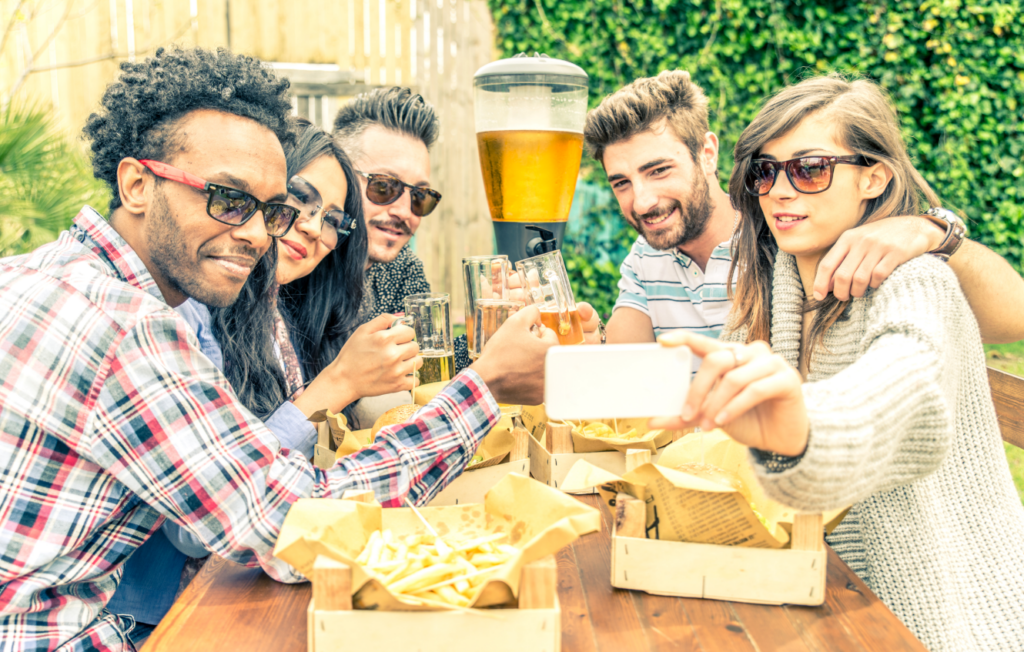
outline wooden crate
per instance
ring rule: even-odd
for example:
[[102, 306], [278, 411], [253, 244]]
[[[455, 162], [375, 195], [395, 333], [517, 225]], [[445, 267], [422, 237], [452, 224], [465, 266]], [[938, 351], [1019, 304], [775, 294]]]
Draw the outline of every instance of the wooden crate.
[[414, 650], [421, 652], [559, 652], [561, 640], [560, 623], [561, 614], [556, 594], [556, 565], [553, 555], [524, 566], [520, 582], [518, 608], [414, 612], [353, 610], [351, 594], [351, 569], [346, 565], [321, 556], [314, 562], [313, 596], [307, 611], [307, 643], [309, 652], [367, 652], [373, 650]]
[[[797, 515], [794, 520], [790, 549], [766, 549], [646, 539], [646, 504], [628, 494], [620, 493], [616, 496], [616, 510], [612, 534], [611, 585], [617, 588], [640, 590], [657, 595], [704, 598], [762, 604], [791, 604], [815, 606], [823, 603], [825, 598], [827, 554], [824, 548], [822, 514]], [[629, 470], [650, 461], [650, 451], [631, 451], [627, 455], [626, 465]]]
[[465, 471], [437, 495], [428, 505], [433, 506], [443, 506], [470, 503], [484, 503], [485, 493], [507, 475], [514, 472], [528, 477], [530, 473], [530, 447], [528, 441], [532, 439], [526, 429], [516, 428], [511, 431], [515, 441], [508, 462], [479, 469]]
[[[548, 422], [545, 427], [543, 444], [532, 435], [529, 441], [530, 473], [535, 479], [555, 488], [561, 488], [565, 478], [574, 464], [579, 460], [583, 460], [617, 475], [623, 475], [626, 471], [626, 454], [618, 450], [596, 452], [578, 453], [574, 452], [571, 434], [572, 428], [567, 425]], [[589, 494], [596, 493], [596, 487], [584, 490], [568, 492], [574, 494]], [[659, 459], [662, 448], [654, 456], [654, 461]]]

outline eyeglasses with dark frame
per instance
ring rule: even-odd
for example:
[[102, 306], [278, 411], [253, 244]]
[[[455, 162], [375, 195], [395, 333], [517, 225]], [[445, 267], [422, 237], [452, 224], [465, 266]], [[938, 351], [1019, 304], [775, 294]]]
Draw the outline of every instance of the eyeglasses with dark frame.
[[377, 205], [390, 205], [399, 199], [407, 188], [409, 189], [411, 198], [411, 212], [418, 217], [424, 217], [433, 211], [442, 198], [441, 194], [435, 190], [412, 185], [406, 183], [392, 175], [368, 173], [356, 170], [357, 173], [367, 179], [366, 196], [371, 202]]
[[[356, 219], [343, 210], [335, 209], [323, 213], [320, 228], [320, 241], [330, 249], [334, 250], [344, 242], [357, 227]], [[297, 174], [290, 179], [288, 186], [288, 192], [296, 200], [303, 205], [303, 209], [295, 224], [315, 218], [322, 207], [322, 198], [317, 188]]]
[[751, 160], [744, 182], [745, 189], [749, 194], [760, 197], [768, 194], [774, 186], [780, 170], [784, 170], [793, 188], [802, 194], [818, 194], [829, 189], [833, 180], [835, 167], [838, 163], [868, 167], [874, 165], [873, 161], [862, 155], [849, 156], [805, 156], [783, 161], [760, 158]]
[[270, 237], [279, 238], [288, 231], [299, 214], [299, 208], [285, 204], [262, 202], [250, 194], [230, 187], [211, 183], [197, 176], [162, 162], [147, 159], [138, 161], [158, 177], [180, 183], [197, 189], [208, 194], [207, 212], [210, 217], [221, 223], [236, 226], [244, 225], [258, 211], [262, 212], [267, 233]]

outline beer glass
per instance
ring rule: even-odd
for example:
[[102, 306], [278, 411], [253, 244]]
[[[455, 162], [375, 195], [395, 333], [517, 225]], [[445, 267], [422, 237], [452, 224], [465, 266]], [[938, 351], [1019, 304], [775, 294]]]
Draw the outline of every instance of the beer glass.
[[508, 318], [524, 306], [523, 302], [501, 299], [477, 299], [474, 305], [474, 340], [478, 348], [477, 357], [483, 350], [487, 342]]
[[527, 304], [537, 305], [540, 310], [542, 323], [556, 333], [560, 344], [565, 345], [583, 344], [584, 340], [582, 323], [577, 310], [567, 273], [560, 251], [556, 250], [542, 255], [521, 260], [515, 264], [523, 286]]
[[423, 293], [410, 295], [405, 298], [405, 317], [411, 320], [411, 326], [415, 332], [423, 365], [417, 373], [420, 385], [451, 380], [454, 374], [454, 354], [450, 316], [450, 296], [445, 293]]
[[466, 305], [466, 330], [468, 350], [471, 359], [478, 358], [482, 349], [482, 345], [476, 346], [474, 322], [476, 302], [481, 299], [492, 299], [505, 300], [509, 298], [508, 274], [510, 270], [507, 255], [487, 255], [462, 258]]

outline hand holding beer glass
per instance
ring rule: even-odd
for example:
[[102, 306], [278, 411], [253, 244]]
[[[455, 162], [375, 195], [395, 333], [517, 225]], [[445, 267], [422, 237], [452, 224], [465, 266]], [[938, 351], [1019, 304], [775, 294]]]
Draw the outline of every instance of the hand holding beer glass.
[[450, 315], [450, 298], [448, 294], [436, 293], [422, 293], [407, 296], [405, 300], [405, 316], [395, 321], [407, 324], [414, 329], [423, 364], [421, 368], [416, 372], [420, 385], [451, 380], [454, 374], [454, 353]]
[[516, 265], [525, 294], [527, 304], [536, 304], [540, 310], [541, 321], [546, 327], [554, 331], [562, 345], [575, 345], [584, 343], [584, 333], [564, 263], [559, 250], [521, 260]]
[[483, 344], [477, 341], [475, 323], [476, 325], [477, 302], [481, 300], [490, 301], [503, 301], [509, 299], [509, 286], [508, 277], [510, 268], [507, 256], [503, 255], [468, 256], [462, 260], [466, 303], [466, 332], [469, 357], [474, 360], [478, 358], [483, 349]]

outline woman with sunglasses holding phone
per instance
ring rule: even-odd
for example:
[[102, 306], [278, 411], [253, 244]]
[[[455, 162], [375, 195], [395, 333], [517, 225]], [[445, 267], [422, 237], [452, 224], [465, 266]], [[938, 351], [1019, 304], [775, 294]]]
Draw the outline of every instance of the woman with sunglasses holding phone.
[[[367, 243], [358, 181], [347, 157], [322, 130], [302, 120], [294, 127], [295, 143], [285, 149], [289, 178], [289, 211], [281, 211], [294, 220], [289, 230], [278, 229], [275, 245], [257, 263], [236, 302], [227, 308], [210, 308], [189, 299], [177, 309], [196, 332], [202, 351], [223, 371], [243, 404], [269, 426], [284, 446], [311, 458], [317, 431], [307, 419], [312, 412], [329, 406], [338, 411], [359, 398], [411, 389], [411, 374], [419, 364], [413, 330], [403, 325], [389, 330], [392, 318], [386, 315], [359, 326]], [[201, 564], [186, 563], [189, 557], [199, 560], [210, 554], [193, 535], [168, 522], [129, 559], [120, 585], [108, 608], [114, 613], [131, 615], [140, 624], [133, 639], [139, 644], [168, 610], [178, 591], [186, 586]], [[219, 212], [220, 203], [230, 203], [235, 194], [211, 193], [211, 204]]]
[[683, 333], [661, 337], [663, 345], [688, 345], [705, 360], [693, 381], [681, 419], [656, 420], [658, 426], [722, 427], [737, 441], [751, 447], [751, 461], [769, 496], [800, 511], [813, 512], [853, 506], [828, 540], [834, 549], [931, 650], [1024, 650], [1024, 510], [1012, 484], [988, 387], [985, 359], [977, 323], [952, 271], [935, 256], [923, 255], [902, 265], [864, 298], [811, 300], [817, 265], [846, 230], [893, 215], [917, 214], [921, 202], [939, 206], [939, 199], [910, 161], [892, 105], [874, 83], [831, 76], [804, 81], [772, 97], [737, 142], [730, 192], [741, 214], [733, 267], [738, 273], [733, 312], [721, 341]]

